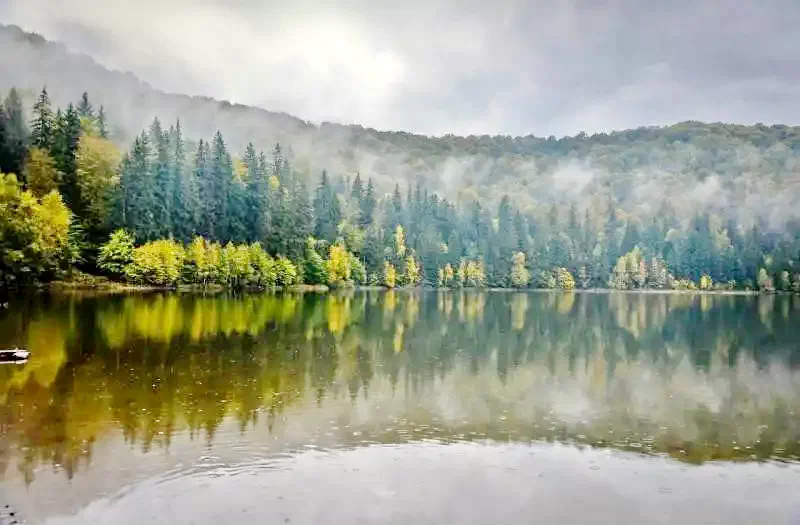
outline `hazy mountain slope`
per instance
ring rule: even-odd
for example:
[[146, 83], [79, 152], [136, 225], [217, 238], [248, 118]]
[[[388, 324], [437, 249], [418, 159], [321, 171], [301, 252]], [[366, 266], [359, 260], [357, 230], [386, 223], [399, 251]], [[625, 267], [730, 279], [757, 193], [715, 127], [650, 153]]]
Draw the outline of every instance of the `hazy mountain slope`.
[[15, 86], [24, 89], [28, 103], [45, 83], [55, 103], [63, 105], [88, 91], [95, 104], [104, 104], [119, 141], [125, 143], [155, 116], [167, 123], [179, 118], [192, 138], [209, 137], [219, 128], [235, 151], [241, 151], [248, 140], [267, 150], [277, 141], [290, 146], [294, 165], [311, 176], [324, 168], [337, 175], [352, 175], [357, 171], [376, 179], [380, 190], [389, 191], [397, 181], [404, 188], [408, 181], [423, 180], [427, 187], [465, 201], [476, 198], [493, 203], [505, 192], [524, 208], [543, 202], [578, 203], [580, 207], [602, 208], [613, 200], [624, 211], [644, 221], [667, 199], [685, 219], [702, 209], [746, 219], [762, 214], [776, 225], [799, 213], [796, 203], [800, 201], [800, 128], [781, 126], [743, 126], [687, 122], [664, 128], [646, 128], [589, 136], [583, 134], [558, 140], [533, 137], [427, 137], [408, 133], [380, 132], [355, 126], [324, 124], [319, 126], [285, 114], [203, 98], [162, 93], [128, 73], [110, 71], [88, 57], [72, 54], [64, 47], [13, 27], [0, 27], [0, 91]]

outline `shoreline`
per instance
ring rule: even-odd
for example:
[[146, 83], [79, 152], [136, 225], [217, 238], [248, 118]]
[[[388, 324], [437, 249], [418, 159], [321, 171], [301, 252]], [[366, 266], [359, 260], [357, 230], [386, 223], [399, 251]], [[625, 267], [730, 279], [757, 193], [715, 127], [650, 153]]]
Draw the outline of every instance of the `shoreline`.
[[96, 277], [91, 279], [76, 281], [66, 281], [60, 280], [29, 287], [5, 290], [5, 294], [15, 294], [27, 289], [57, 293], [133, 294], [138, 293], [168, 292], [196, 294], [287, 292], [298, 293], [340, 293], [344, 292], [395, 291], [411, 292], [415, 291], [436, 292], [471, 292], [509, 293], [610, 294], [615, 293], [641, 295], [705, 295], [728, 296], [754, 296], [799, 295], [793, 291], [721, 290], [649, 289], [624, 290], [609, 288], [576, 288], [568, 291], [556, 288], [509, 288], [495, 287], [473, 288], [441, 288], [430, 286], [417, 286], [413, 287], [401, 286], [393, 288], [370, 285], [357, 285], [345, 287], [332, 287], [325, 285], [313, 285], [301, 284], [288, 287], [243, 287], [235, 289], [218, 284], [201, 285], [195, 284], [181, 284], [174, 286], [142, 285], [114, 281], [101, 277]]

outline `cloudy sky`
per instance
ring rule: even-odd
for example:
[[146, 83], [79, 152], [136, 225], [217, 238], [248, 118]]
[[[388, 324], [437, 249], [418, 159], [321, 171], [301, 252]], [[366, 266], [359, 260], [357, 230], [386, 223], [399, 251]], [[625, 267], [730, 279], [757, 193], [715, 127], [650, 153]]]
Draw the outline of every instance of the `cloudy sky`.
[[154, 86], [169, 91], [206, 95], [289, 113], [313, 121], [325, 120], [432, 134], [479, 133], [558, 135], [668, 123], [689, 119], [798, 124], [800, 115], [800, 0], [722, 1], [684, 0], [438, 1], [208, 0], [0, 0], [0, 22], [16, 24], [90, 55], [108, 67], [133, 72]]

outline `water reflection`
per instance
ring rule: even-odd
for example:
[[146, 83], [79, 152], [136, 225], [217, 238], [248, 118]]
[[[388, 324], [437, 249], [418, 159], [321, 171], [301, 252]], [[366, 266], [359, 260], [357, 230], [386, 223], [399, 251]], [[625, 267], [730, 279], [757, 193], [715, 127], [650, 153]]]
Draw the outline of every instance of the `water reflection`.
[[667, 454], [684, 461], [700, 462], [712, 459], [800, 459], [800, 300], [789, 296], [749, 296], [431, 292], [392, 291], [323, 295], [279, 294], [209, 297], [175, 294], [94, 298], [43, 296], [16, 303], [0, 317], [0, 346], [28, 345], [34, 356], [25, 366], [0, 366], [0, 464], [5, 476], [20, 474], [31, 483], [37, 466], [50, 463], [70, 475], [90, 464], [96, 443], [120, 437], [142, 451], [168, 446], [179, 432], [213, 443], [221, 426], [234, 421], [241, 434], [265, 426], [275, 447], [314, 443], [327, 448], [430, 439], [445, 441], [494, 440], [506, 441], [557, 440]]

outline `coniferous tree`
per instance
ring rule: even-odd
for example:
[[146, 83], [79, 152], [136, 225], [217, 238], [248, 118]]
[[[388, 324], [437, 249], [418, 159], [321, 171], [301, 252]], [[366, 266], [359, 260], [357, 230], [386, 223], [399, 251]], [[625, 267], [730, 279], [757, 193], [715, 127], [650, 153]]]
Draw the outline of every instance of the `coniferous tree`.
[[210, 158], [211, 156], [209, 143], [201, 139], [198, 144], [194, 158], [194, 166], [193, 171], [200, 198], [198, 205], [198, 233], [208, 239], [212, 239], [212, 230], [213, 232], [212, 219], [210, 212], [209, 199], [213, 188], [210, 175]]
[[152, 202], [153, 198], [153, 180], [151, 162], [151, 150], [147, 134], [143, 133], [135, 139], [131, 150], [123, 159], [120, 171], [121, 175], [117, 201], [117, 227], [124, 228], [133, 233], [137, 239], [143, 241], [155, 239], [155, 228], [153, 224]]
[[4, 104], [0, 104], [0, 172], [17, 174], [19, 178], [23, 178], [23, 170], [28, 147], [29, 138], [27, 126], [21, 100], [16, 89], [11, 88], [5, 100]]
[[43, 88], [39, 95], [33, 109], [33, 119], [31, 123], [31, 142], [33, 146], [48, 150], [52, 147], [53, 136], [54, 119], [50, 104], [50, 100], [46, 88]]
[[77, 110], [79, 117], [94, 119], [94, 109], [89, 100], [88, 93], [84, 92], [78, 105]]
[[367, 228], [373, 224], [375, 211], [377, 203], [372, 177], [368, 181], [367, 187], [359, 204], [360, 212], [359, 216], [360, 224], [363, 228]]
[[314, 207], [315, 222], [314, 233], [315, 237], [333, 242], [338, 235], [338, 226], [341, 219], [341, 210], [339, 204], [338, 198], [331, 184], [326, 171], [323, 170], [318, 188], [317, 189], [313, 205]]
[[180, 121], [178, 121], [170, 133], [171, 167], [171, 181], [173, 185], [172, 194], [172, 218], [173, 230], [176, 238], [186, 242], [190, 241], [198, 232], [199, 197], [194, 170], [186, 170], [186, 147], [182, 132]]
[[96, 120], [98, 131], [99, 136], [102, 138], [107, 139], [108, 137], [106, 118], [104, 107], [101, 105], [98, 111]]
[[211, 156], [209, 160], [209, 165], [207, 192], [202, 195], [206, 206], [205, 212], [208, 222], [208, 231], [210, 238], [222, 241], [231, 240], [229, 206], [232, 178], [232, 161], [221, 133], [218, 130], [213, 139], [211, 147]]
[[62, 115], [59, 109], [56, 114], [54, 130], [53, 129], [51, 151], [61, 178], [60, 190], [66, 203], [75, 214], [81, 216], [83, 204], [80, 200], [80, 191], [77, 184], [76, 161], [76, 156], [81, 133], [80, 119], [74, 106], [70, 104]]
[[249, 143], [246, 149], [243, 161], [247, 169], [247, 215], [249, 236], [251, 240], [264, 242], [269, 234], [268, 224], [269, 202], [269, 185], [267, 175], [264, 171], [264, 158], [263, 153], [258, 158], [253, 144]]
[[173, 193], [174, 185], [172, 179], [173, 171], [170, 165], [170, 157], [168, 137], [162, 128], [160, 122], [156, 117], [150, 128], [149, 141], [152, 146], [153, 158], [151, 162], [151, 168], [153, 172], [152, 179], [154, 183], [152, 205], [153, 225], [155, 229], [154, 235], [158, 238], [169, 238], [173, 236], [172, 217]]
[[308, 190], [304, 182], [296, 177], [294, 178], [293, 205], [294, 210], [292, 224], [293, 232], [292, 239], [288, 246], [287, 255], [291, 260], [296, 260], [302, 256], [303, 250], [303, 239], [307, 239], [312, 234], [314, 227], [314, 213]]

